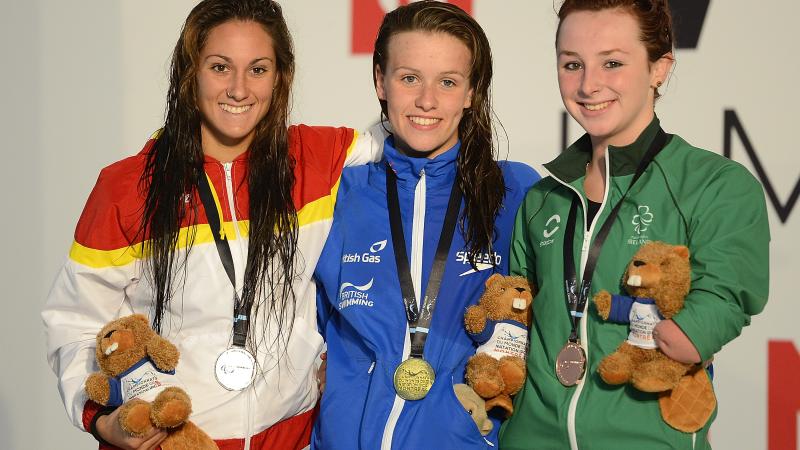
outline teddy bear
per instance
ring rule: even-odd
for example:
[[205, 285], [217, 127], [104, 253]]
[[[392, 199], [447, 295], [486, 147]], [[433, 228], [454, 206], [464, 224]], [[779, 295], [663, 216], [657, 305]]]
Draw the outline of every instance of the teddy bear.
[[179, 357], [178, 348], [152, 330], [145, 315], [135, 314], [119, 318], [105, 325], [96, 336], [96, 358], [100, 371], [90, 374], [85, 383], [85, 390], [90, 400], [105, 406], [119, 406], [119, 423], [123, 430], [133, 436], [141, 437], [153, 427], [168, 430], [168, 436], [161, 444], [162, 450], [206, 450], [219, 449], [214, 441], [204, 432], [188, 419], [191, 412], [191, 401], [175, 376], [175, 370]]
[[493, 424], [487, 413], [484, 399], [479, 396], [472, 388], [465, 384], [455, 384], [453, 388], [457, 398], [464, 408], [470, 415], [480, 431], [481, 435], [486, 436], [493, 430]]
[[655, 325], [662, 320], [671, 318], [683, 308], [685, 298], [689, 291], [691, 279], [691, 267], [688, 247], [652, 241], [641, 246], [633, 256], [623, 276], [623, 286], [630, 296], [614, 295], [604, 290], [596, 294], [593, 300], [597, 311], [603, 320], [631, 324], [628, 339], [599, 363], [598, 372], [603, 381], [611, 385], [630, 383], [637, 389], [644, 392], [659, 393], [662, 416], [668, 424], [682, 431], [692, 432], [701, 428], [709, 418], [715, 406], [713, 389], [706, 373], [697, 365], [678, 362], [668, 357], [658, 348], [653, 336]]
[[464, 319], [466, 330], [478, 347], [475, 355], [468, 360], [466, 367], [466, 382], [481, 397], [486, 400], [485, 405], [487, 411], [498, 408], [502, 414], [509, 416], [514, 412], [510, 396], [516, 394], [523, 386], [526, 373], [526, 361], [528, 338], [528, 330], [531, 324], [531, 304], [535, 293], [524, 277], [493, 274], [485, 281], [485, 290], [477, 304], [467, 308]]

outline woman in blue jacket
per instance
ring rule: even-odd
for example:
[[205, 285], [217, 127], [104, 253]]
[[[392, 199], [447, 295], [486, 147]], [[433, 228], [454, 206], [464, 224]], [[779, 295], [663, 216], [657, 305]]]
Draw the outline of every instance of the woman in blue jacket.
[[385, 142], [382, 161], [343, 173], [332, 229], [317, 268], [319, 325], [328, 346], [327, 381], [311, 445], [319, 449], [475, 449], [496, 446], [496, 431], [484, 437], [454, 394], [453, 385], [464, 381], [465, 362], [476, 351], [462, 324], [465, 308], [478, 300], [487, 278], [494, 272], [507, 273], [509, 244], [514, 215], [525, 193], [539, 177], [530, 167], [517, 163], [495, 161], [489, 92], [492, 70], [491, 53], [484, 31], [468, 14], [453, 5], [437, 2], [416, 2], [388, 13], [380, 27], [374, 50], [374, 82], [382, 110], [393, 130]]

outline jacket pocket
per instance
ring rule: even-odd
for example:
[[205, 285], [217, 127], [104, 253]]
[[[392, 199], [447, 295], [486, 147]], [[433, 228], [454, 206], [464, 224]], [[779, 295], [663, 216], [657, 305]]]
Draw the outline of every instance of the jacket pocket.
[[406, 422], [401, 417], [401, 422], [405, 422], [395, 433], [395, 441], [399, 441], [398, 437], [400, 430], [408, 430], [402, 440], [402, 445], [394, 445], [395, 448], [425, 448], [471, 450], [496, 448], [496, 429], [485, 438], [481, 433], [470, 415], [460, 403], [453, 389], [454, 380], [452, 375], [443, 374], [435, 383], [428, 395], [416, 405], [409, 409], [409, 402], [406, 403], [407, 412]]
[[366, 399], [375, 363], [368, 359], [359, 359], [348, 361], [346, 365], [338, 366], [334, 360], [329, 359], [327, 370], [326, 386], [320, 402], [320, 411], [314, 427], [312, 438], [312, 449], [359, 449], [359, 439], [363, 417], [366, 406]]

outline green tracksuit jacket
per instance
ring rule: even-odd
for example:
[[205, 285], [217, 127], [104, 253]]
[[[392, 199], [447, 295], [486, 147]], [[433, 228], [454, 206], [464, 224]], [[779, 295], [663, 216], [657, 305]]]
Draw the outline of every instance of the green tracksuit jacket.
[[656, 395], [637, 391], [631, 386], [608, 386], [596, 374], [599, 362], [628, 337], [628, 325], [601, 321], [590, 298], [603, 288], [613, 293], [622, 293], [621, 279], [627, 263], [641, 244], [653, 240], [689, 246], [692, 266], [692, 285], [683, 310], [673, 318], [706, 361], [748, 326], [751, 316], [763, 310], [768, 295], [769, 231], [764, 195], [761, 186], [743, 166], [711, 152], [695, 148], [674, 134], [624, 200], [601, 253], [593, 279], [587, 310], [578, 331], [588, 359], [587, 374], [578, 386], [563, 387], [554, 374], [555, 358], [571, 334], [564, 289], [563, 242], [570, 203], [577, 192], [583, 201], [577, 217], [573, 247], [577, 273], [580, 278], [588, 246], [615, 205], [627, 189], [637, 166], [660, 127], [655, 118], [633, 145], [607, 148], [606, 197], [594, 221], [587, 227], [585, 221], [586, 199], [583, 187], [586, 163], [591, 159], [590, 137], [584, 136], [553, 161], [544, 166], [552, 173], [530, 189], [517, 215], [510, 260], [512, 273], [526, 276], [540, 289], [533, 302], [533, 318], [526, 384], [514, 401], [515, 414], [503, 425], [500, 436], [501, 450], [534, 449], [708, 449], [707, 426], [694, 435], [673, 430], [661, 419]]

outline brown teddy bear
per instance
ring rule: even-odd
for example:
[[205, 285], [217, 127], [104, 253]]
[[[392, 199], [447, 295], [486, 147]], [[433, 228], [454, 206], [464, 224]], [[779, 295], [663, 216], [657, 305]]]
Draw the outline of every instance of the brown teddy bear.
[[652, 334], [655, 325], [663, 319], [670, 319], [683, 308], [685, 298], [689, 291], [691, 279], [691, 268], [688, 248], [659, 242], [649, 242], [641, 247], [634, 255], [623, 276], [624, 289], [632, 296], [612, 295], [604, 290], [595, 295], [594, 302], [598, 313], [603, 319], [619, 323], [630, 323], [630, 333], [627, 340], [620, 345], [615, 352], [605, 357], [598, 366], [598, 374], [607, 384], [616, 385], [630, 382], [637, 389], [644, 392], [660, 393], [660, 404], [662, 416], [668, 424], [682, 431], [692, 432], [702, 428], [713, 411], [716, 403], [707, 373], [696, 365], [683, 363], [671, 359], [658, 348]]
[[690, 265], [688, 248], [684, 246], [674, 246], [659, 242], [651, 242], [642, 246], [634, 255], [626, 270], [623, 280], [626, 291], [633, 297], [613, 296], [605, 290], [597, 293], [593, 300], [602, 319], [622, 323], [630, 323], [630, 333], [627, 341], [623, 342], [617, 350], [603, 359], [597, 369], [601, 377], [608, 384], [616, 385], [630, 382], [638, 389], [645, 392], [659, 392], [672, 389], [693, 365], [673, 361], [658, 349], [652, 335], [653, 327], [662, 320], [671, 318], [682, 309], [690, 285]]
[[470, 336], [479, 346], [475, 355], [470, 358], [466, 367], [466, 382], [478, 395], [486, 400], [485, 406], [487, 411], [497, 407], [508, 416], [514, 412], [510, 396], [516, 394], [523, 386], [526, 373], [526, 359], [528, 340], [528, 330], [531, 324], [531, 305], [534, 293], [526, 279], [522, 277], [493, 274], [485, 283], [486, 288], [477, 305], [470, 306], [465, 313], [465, 327]]
[[162, 450], [210, 450], [219, 448], [210, 437], [188, 419], [191, 412], [191, 402], [189, 396], [180, 387], [174, 375], [179, 356], [177, 347], [151, 330], [146, 316], [135, 314], [117, 319], [104, 326], [96, 336], [96, 358], [101, 371], [90, 374], [85, 385], [86, 393], [91, 400], [106, 406], [120, 406], [119, 421], [121, 428], [133, 436], [141, 437], [153, 427], [167, 430], [170, 434], [161, 444]]

